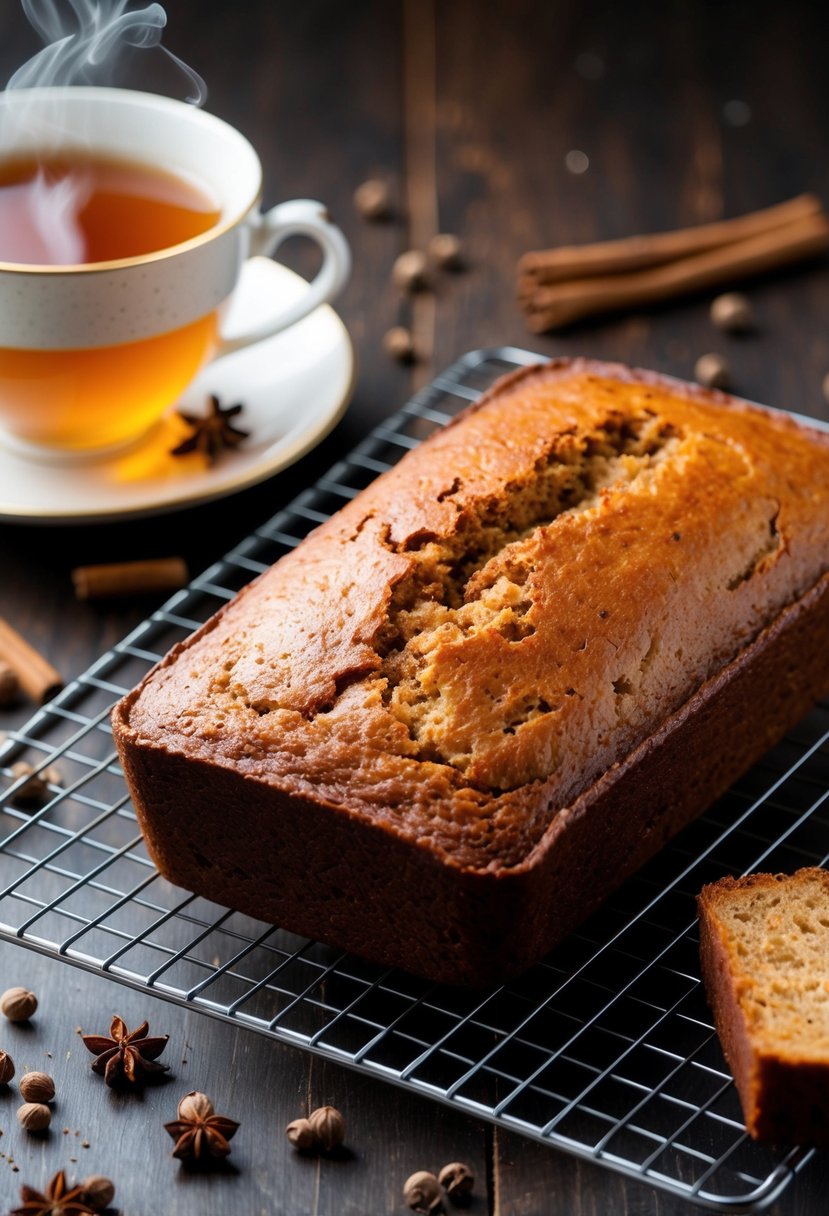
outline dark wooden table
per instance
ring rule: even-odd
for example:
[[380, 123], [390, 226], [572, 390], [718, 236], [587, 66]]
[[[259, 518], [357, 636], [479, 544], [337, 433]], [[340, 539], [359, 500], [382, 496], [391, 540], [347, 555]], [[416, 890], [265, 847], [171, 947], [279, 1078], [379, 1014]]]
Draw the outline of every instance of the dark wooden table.
[[[686, 225], [760, 207], [809, 189], [829, 200], [829, 78], [819, 5], [764, 6], [742, 0], [721, 5], [452, 0], [170, 0], [166, 44], [202, 72], [210, 88], [208, 108], [242, 129], [258, 147], [266, 169], [266, 202], [306, 196], [324, 199], [352, 241], [355, 272], [337, 305], [358, 350], [359, 374], [352, 405], [334, 433], [298, 465], [257, 488], [195, 510], [130, 523], [60, 528], [0, 524], [0, 613], [30, 638], [70, 679], [157, 605], [154, 599], [100, 606], [75, 602], [68, 573], [75, 564], [182, 553], [197, 572], [275, 511], [439, 370], [468, 349], [510, 343], [547, 354], [588, 352], [691, 377], [696, 356], [713, 349], [729, 357], [736, 390], [746, 396], [827, 418], [821, 383], [829, 368], [829, 275], [825, 262], [763, 279], [748, 288], [760, 322], [757, 335], [739, 340], [711, 328], [706, 295], [540, 339], [528, 336], [514, 301], [514, 263], [526, 249]], [[1, 944], [0, 989], [19, 982], [38, 991], [42, 1007], [31, 1028], [0, 1027], [0, 1041], [23, 1066], [46, 1066], [60, 1086], [53, 1133], [43, 1141], [25, 1137], [16, 1129], [14, 1096], [0, 1092], [0, 1210], [10, 1205], [22, 1180], [39, 1186], [59, 1166], [115, 1177], [120, 1208], [127, 1214], [371, 1214], [402, 1211], [401, 1184], [410, 1171], [465, 1159], [478, 1178], [472, 1212], [516, 1216], [550, 1213], [681, 1213], [687, 1206], [601, 1170], [200, 1014], [163, 1003], [11, 944]], [[90, 1077], [74, 1027], [103, 1028], [117, 1009], [131, 1025], [149, 1016], [153, 1030], [170, 1032], [175, 1085], [147, 1091], [142, 1102], [119, 1100]], [[235, 1173], [199, 1179], [176, 1169], [161, 1127], [176, 1092], [203, 1088], [243, 1125], [234, 1145]], [[390, 284], [391, 262], [403, 249], [422, 246], [439, 230], [461, 235], [469, 264], [463, 273], [441, 277], [434, 290], [407, 299]], [[325, 1101], [348, 1115], [350, 1158], [331, 1161], [297, 1157], [282, 1134], [288, 1120]], [[776, 1216], [825, 1214], [829, 1171], [825, 1155], [772, 1209]], [[37, 46], [16, 4], [0, 7], [0, 74], [3, 78]], [[377, 176], [392, 184], [397, 214], [388, 224], [368, 224], [355, 213], [351, 192], [364, 179]], [[382, 350], [383, 333], [400, 322], [412, 326], [420, 357], [411, 369], [393, 362]], [[176, 85], [157, 58], [129, 83]], [[22, 724], [29, 708], [0, 710], [0, 730]], [[586, 172], [569, 172], [565, 156], [576, 149], [588, 157]], [[300, 247], [285, 254], [299, 269], [313, 269], [312, 255]]]

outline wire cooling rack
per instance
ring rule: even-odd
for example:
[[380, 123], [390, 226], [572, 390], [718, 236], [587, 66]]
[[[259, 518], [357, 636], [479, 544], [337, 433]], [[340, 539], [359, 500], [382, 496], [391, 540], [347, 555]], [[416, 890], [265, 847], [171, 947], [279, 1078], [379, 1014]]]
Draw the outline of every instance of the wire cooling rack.
[[[646, 1182], [714, 1210], [745, 1213], [770, 1203], [813, 1154], [799, 1149], [776, 1151], [749, 1141], [700, 986], [693, 899], [703, 884], [729, 873], [826, 863], [829, 826], [829, 705], [818, 707], [707, 814], [689, 827], [546, 960], [510, 984], [482, 994], [439, 987], [303, 939], [188, 894], [162, 880], [147, 857], [113, 748], [108, 722], [109, 708], [171, 647], [371, 480], [481, 393], [499, 375], [535, 359], [524, 351], [504, 349], [469, 354], [449, 369], [285, 509], [172, 599], [8, 739], [0, 752], [0, 935], [143, 990], [244, 1025]], [[24, 806], [10, 765], [24, 759], [43, 772], [56, 763], [61, 779], [40, 806]]]

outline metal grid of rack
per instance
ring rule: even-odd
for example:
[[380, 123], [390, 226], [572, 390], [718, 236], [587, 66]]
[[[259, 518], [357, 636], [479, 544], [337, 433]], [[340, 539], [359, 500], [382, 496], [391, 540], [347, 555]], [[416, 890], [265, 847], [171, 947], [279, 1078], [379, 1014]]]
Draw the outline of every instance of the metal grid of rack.
[[[773, 1150], [748, 1140], [699, 981], [693, 898], [703, 884], [728, 873], [826, 863], [829, 826], [829, 705], [820, 706], [702, 818], [688, 828], [545, 961], [506, 986], [481, 994], [442, 988], [303, 939], [177, 889], [158, 876], [145, 851], [108, 731], [109, 708], [170, 648], [369, 481], [480, 394], [499, 375], [536, 358], [525, 352], [507, 348], [466, 355], [373, 433], [314, 486], [209, 569], [103, 657], [0, 747], [0, 936], [327, 1057], [636, 1178], [713, 1210], [749, 1212], [769, 1203], [813, 1155], [805, 1149]], [[10, 765], [22, 758], [40, 770], [59, 765], [60, 780], [40, 807], [22, 806]]]

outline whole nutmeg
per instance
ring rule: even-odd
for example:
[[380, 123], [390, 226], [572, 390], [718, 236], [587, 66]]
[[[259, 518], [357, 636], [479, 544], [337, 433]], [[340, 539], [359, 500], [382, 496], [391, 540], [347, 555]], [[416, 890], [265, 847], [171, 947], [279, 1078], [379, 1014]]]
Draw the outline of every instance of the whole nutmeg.
[[110, 1206], [115, 1194], [115, 1187], [110, 1179], [102, 1175], [92, 1175], [81, 1182], [82, 1199], [87, 1205], [98, 1212]]
[[411, 332], [403, 326], [396, 326], [387, 331], [383, 339], [383, 346], [387, 353], [400, 362], [405, 363], [413, 362], [415, 358], [415, 346]]
[[438, 1175], [438, 1181], [446, 1190], [450, 1198], [456, 1201], [462, 1201], [472, 1193], [474, 1185], [474, 1177], [468, 1166], [459, 1162], [454, 1162], [443, 1166]]
[[729, 292], [716, 297], [712, 302], [710, 309], [710, 316], [713, 323], [719, 328], [727, 332], [738, 333], [748, 333], [755, 327], [755, 319], [752, 307], [747, 297], [741, 293], [735, 292]]
[[394, 263], [392, 271], [393, 282], [399, 287], [408, 291], [416, 291], [426, 286], [428, 274], [428, 262], [425, 254], [419, 250], [408, 250], [398, 256]]
[[308, 1118], [299, 1118], [288, 1124], [285, 1130], [287, 1138], [293, 1147], [301, 1151], [310, 1149], [318, 1145], [318, 1138]]
[[442, 269], [453, 270], [461, 269], [463, 262], [463, 250], [461, 241], [456, 235], [448, 233], [440, 233], [431, 238], [428, 245], [428, 252], [433, 262]]
[[324, 1106], [313, 1111], [308, 1117], [308, 1121], [315, 1136], [322, 1147], [326, 1152], [330, 1152], [342, 1144], [345, 1137], [346, 1124], [343, 1116], [337, 1109], [331, 1106]]
[[52, 1116], [51, 1108], [43, 1103], [37, 1103], [27, 1102], [17, 1109], [17, 1118], [21, 1126], [28, 1132], [37, 1132], [45, 1130], [49, 1126]]
[[0, 661], [0, 706], [6, 706], [11, 704], [16, 701], [20, 693], [20, 686], [18, 677], [16, 673], [7, 663]]
[[727, 389], [731, 383], [731, 375], [728, 362], [722, 355], [714, 353], [708, 353], [701, 356], [695, 364], [695, 378], [701, 384], [707, 387], [722, 389]]
[[418, 1213], [428, 1213], [435, 1214], [443, 1211], [441, 1186], [436, 1176], [428, 1171], [417, 1171], [406, 1180], [403, 1190], [403, 1197], [408, 1206]]
[[25, 1073], [19, 1083], [20, 1094], [28, 1103], [48, 1103], [55, 1097], [55, 1085], [52, 1077], [43, 1072], [37, 1071]]
[[214, 1114], [214, 1107], [210, 1099], [203, 1093], [196, 1091], [192, 1091], [181, 1099], [178, 1105], [178, 1119], [200, 1121], [208, 1118]]
[[376, 220], [388, 218], [392, 211], [392, 202], [390, 188], [386, 182], [378, 179], [370, 179], [358, 186], [354, 193], [354, 203], [359, 213], [366, 219]]
[[15, 1073], [15, 1065], [10, 1055], [4, 1051], [0, 1049], [0, 1085], [7, 1085], [13, 1077]]
[[0, 1012], [9, 1020], [13, 1022], [22, 1022], [28, 1020], [36, 1011], [38, 1003], [35, 994], [22, 987], [13, 987], [6, 990], [0, 997]]
[[50, 795], [49, 784], [60, 785], [61, 779], [58, 770], [52, 766], [38, 772], [27, 761], [18, 761], [13, 764], [10, 771], [14, 781], [27, 778], [14, 792], [12, 797], [15, 804], [23, 806], [37, 806], [47, 801]]

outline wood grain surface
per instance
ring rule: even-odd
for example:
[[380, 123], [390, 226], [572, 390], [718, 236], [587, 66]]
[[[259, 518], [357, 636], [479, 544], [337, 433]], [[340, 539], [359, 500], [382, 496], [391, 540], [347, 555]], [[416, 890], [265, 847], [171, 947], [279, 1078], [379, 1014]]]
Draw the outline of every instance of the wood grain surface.
[[[199, 571], [288, 501], [420, 386], [468, 349], [509, 344], [554, 354], [608, 356], [690, 378], [698, 355], [715, 350], [729, 359], [736, 392], [827, 419], [821, 384], [829, 368], [829, 272], [824, 261], [746, 284], [758, 318], [757, 333], [739, 339], [712, 328], [706, 294], [644, 312], [596, 321], [543, 339], [527, 335], [515, 299], [515, 264], [525, 250], [684, 226], [766, 206], [809, 189], [829, 200], [829, 88], [821, 5], [801, 3], [579, 3], [567, 0], [169, 0], [166, 44], [201, 72], [209, 86], [208, 108], [240, 128], [258, 148], [266, 171], [265, 202], [315, 196], [326, 202], [352, 243], [355, 272], [337, 307], [352, 335], [359, 363], [353, 404], [333, 434], [295, 467], [259, 487], [204, 507], [131, 523], [63, 528], [0, 524], [0, 612], [50, 658], [67, 679], [78, 674], [158, 604], [152, 597], [125, 603], [77, 603], [68, 574], [78, 564], [182, 554]], [[16, 1090], [0, 1091], [0, 1212], [13, 1204], [21, 1180], [40, 1187], [56, 1168], [109, 1174], [118, 1184], [117, 1206], [128, 1216], [218, 1216], [253, 1213], [286, 1216], [403, 1213], [401, 1185], [411, 1171], [464, 1159], [477, 1175], [471, 1213], [505, 1216], [644, 1214], [679, 1216], [689, 1205], [403, 1092], [191, 1011], [180, 1009], [10, 943], [0, 943], [0, 988], [19, 983], [37, 990], [42, 1004], [31, 1026], [0, 1025], [0, 1044], [23, 1067], [45, 1067], [59, 1082], [53, 1127], [46, 1137], [28, 1137], [16, 1127]], [[75, 1027], [103, 1031], [117, 1010], [131, 1026], [148, 1016], [153, 1032], [168, 1032], [173, 1079], [138, 1097], [115, 1097], [92, 1072]], [[209, 1092], [219, 1111], [241, 1121], [228, 1172], [202, 1178], [179, 1169], [163, 1127], [180, 1095], [195, 1087]], [[466, 268], [436, 276], [431, 290], [408, 297], [391, 285], [394, 257], [441, 231], [463, 239]], [[296, 1155], [282, 1133], [287, 1121], [325, 1101], [340, 1107], [348, 1122], [347, 1153], [331, 1161]], [[770, 1210], [777, 1216], [825, 1216], [829, 1172], [824, 1153]], [[15, 0], [0, 5], [0, 79], [38, 45]], [[390, 182], [396, 213], [387, 223], [367, 223], [353, 208], [353, 189], [370, 176]], [[383, 334], [397, 323], [412, 326], [420, 358], [409, 368], [383, 353]], [[118, 82], [176, 91], [167, 62], [149, 55]], [[298, 243], [285, 247], [286, 261], [310, 274], [315, 255]], [[22, 724], [32, 707], [0, 709], [0, 731]]]

